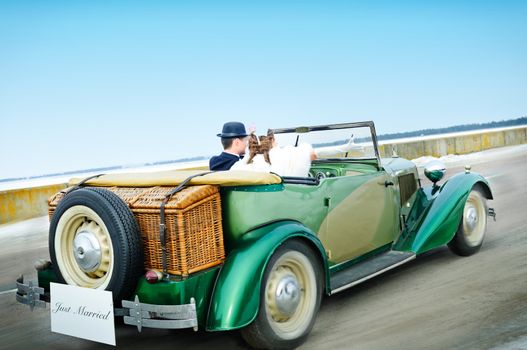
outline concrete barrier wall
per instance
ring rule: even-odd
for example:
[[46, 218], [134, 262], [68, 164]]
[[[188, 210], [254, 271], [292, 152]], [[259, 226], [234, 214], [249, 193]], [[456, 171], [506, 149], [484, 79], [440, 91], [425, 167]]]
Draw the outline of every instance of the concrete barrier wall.
[[398, 156], [408, 159], [413, 159], [425, 156], [441, 157], [450, 154], [464, 154], [476, 152], [498, 147], [517, 145], [527, 143], [527, 127], [520, 127], [518, 128], [511, 128], [494, 131], [489, 131], [459, 135], [431, 137], [421, 140], [402, 142], [395, 141], [390, 143], [385, 143], [379, 146], [381, 157], [390, 157], [395, 152]]
[[[492, 148], [516, 145], [527, 143], [527, 127], [511, 128], [463, 134], [444, 135], [436, 137], [429, 137], [425, 139], [413, 141], [396, 141], [379, 145], [379, 151], [382, 157], [391, 157], [394, 151], [398, 156], [408, 159], [415, 159], [426, 155], [430, 156], [439, 157], [449, 154], [463, 154], [481, 151]], [[46, 186], [12, 190], [0, 191], [0, 224], [46, 215], [47, 211], [47, 199], [55, 193], [66, 187], [65, 183]]]
[[46, 186], [9, 190], [0, 191], [0, 224], [46, 215], [48, 205], [47, 201], [49, 197], [61, 190], [66, 188], [66, 184], [55, 184]]

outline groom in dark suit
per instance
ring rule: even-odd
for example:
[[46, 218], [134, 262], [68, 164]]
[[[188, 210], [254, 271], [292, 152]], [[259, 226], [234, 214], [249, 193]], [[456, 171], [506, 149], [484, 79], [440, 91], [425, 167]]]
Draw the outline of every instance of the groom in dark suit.
[[216, 135], [221, 138], [221, 140], [224, 150], [220, 155], [212, 157], [209, 162], [209, 168], [214, 171], [219, 170], [229, 170], [233, 164], [239, 160], [244, 155], [248, 140], [247, 135], [248, 137], [244, 124], [239, 122], [228, 122], [223, 125], [222, 133]]

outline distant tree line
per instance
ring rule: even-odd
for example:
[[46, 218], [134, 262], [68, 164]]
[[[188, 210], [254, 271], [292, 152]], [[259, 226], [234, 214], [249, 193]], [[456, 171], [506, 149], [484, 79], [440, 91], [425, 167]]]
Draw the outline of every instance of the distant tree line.
[[189, 162], [203, 160], [209, 159], [209, 157], [201, 156], [197, 156], [195, 157], [181, 158], [179, 159], [173, 160], [159, 161], [150, 163], [146, 163], [144, 164], [148, 166], [153, 165], [161, 165], [175, 163], [185, 162]]
[[[428, 129], [423, 129], [414, 131], [406, 132], [377, 135], [377, 140], [391, 140], [405, 138], [424, 136], [468, 131], [475, 130], [488, 129], [513, 126], [527, 125], [527, 117], [522, 117], [520, 118], [507, 120], [495, 121], [487, 123], [479, 123], [459, 125], [444, 128]], [[338, 140], [333, 142], [314, 144], [313, 147], [321, 147], [342, 145], [348, 142], [348, 140]], [[361, 137], [355, 138], [355, 142], [360, 143], [371, 142], [371, 137]]]
[[[77, 170], [39, 175], [26, 177], [10, 178], [0, 179], [0, 182], [4, 182], [25, 180], [42, 178], [62, 176], [67, 175], [71, 175], [87, 173], [102, 173], [114, 170], [125, 169], [129, 166], [120, 165], [118, 166], [102, 167]], [[181, 159], [162, 161], [141, 164], [138, 166], [149, 166], [169, 164], [175, 163], [195, 161], [208, 159], [208, 157], [202, 156], [196, 156], [198, 157], [181, 158]]]
[[407, 132], [378, 135], [378, 140], [388, 140], [412, 137], [433, 135], [457, 132], [461, 132], [475, 130], [495, 128], [523, 125], [527, 125], [527, 117], [523, 117], [515, 119], [496, 121], [491, 122], [487, 123], [481, 123], [467, 124], [448, 127], [444, 128], [430, 129], [425, 129], [414, 131]]

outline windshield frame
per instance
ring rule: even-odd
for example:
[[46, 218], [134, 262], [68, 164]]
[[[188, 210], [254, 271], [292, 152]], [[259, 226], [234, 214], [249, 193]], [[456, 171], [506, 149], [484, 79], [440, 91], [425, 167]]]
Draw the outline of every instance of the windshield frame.
[[[348, 123], [332, 124], [312, 126], [303, 126], [287, 128], [283, 128], [269, 129], [268, 133], [269, 132], [276, 134], [282, 134], [293, 133], [300, 134], [307, 133], [315, 131], [338, 130], [343, 129], [364, 128], [366, 127], [370, 129], [371, 136], [375, 155], [375, 158], [362, 158], [365, 159], [375, 159], [377, 162], [377, 167], [380, 171], [381, 167], [381, 161], [378, 146], [378, 142], [374, 122], [372, 121], [363, 121], [361, 122], [354, 122]], [[347, 158], [336, 158], [332, 160], [343, 160]]]

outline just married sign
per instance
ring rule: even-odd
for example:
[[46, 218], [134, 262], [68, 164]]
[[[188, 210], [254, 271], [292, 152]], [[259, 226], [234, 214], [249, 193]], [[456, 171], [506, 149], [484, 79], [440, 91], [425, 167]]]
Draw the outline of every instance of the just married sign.
[[62, 284], [50, 283], [50, 289], [51, 331], [107, 344], [116, 346], [113, 307], [112, 293], [108, 291], [104, 291]]

